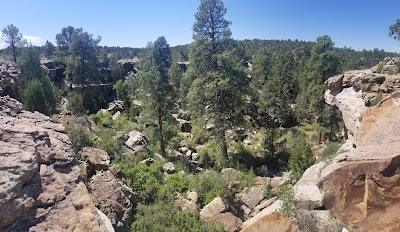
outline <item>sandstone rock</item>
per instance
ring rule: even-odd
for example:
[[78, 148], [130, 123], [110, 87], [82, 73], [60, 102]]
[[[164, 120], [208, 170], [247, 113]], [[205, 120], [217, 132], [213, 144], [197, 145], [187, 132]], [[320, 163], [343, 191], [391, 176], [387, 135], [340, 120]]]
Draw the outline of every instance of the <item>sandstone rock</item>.
[[273, 197], [273, 198], [267, 200], [263, 200], [260, 204], [255, 207], [254, 210], [255, 214], [259, 213], [262, 210], [266, 208], [272, 204], [277, 200], [277, 197]]
[[148, 166], [149, 166], [156, 161], [152, 158], [148, 158], [146, 159], [141, 161], [138, 163], [144, 164]]
[[171, 162], [169, 162], [163, 165], [163, 167], [164, 172], [166, 172], [168, 174], [172, 174], [176, 172], [176, 170], [175, 165]]
[[112, 120], [114, 120], [114, 121], [119, 117], [121, 116], [121, 112], [119, 111], [116, 112], [116, 113], [112, 115]]
[[145, 137], [141, 132], [134, 130], [130, 132], [129, 131], [128, 137], [129, 137], [127, 141], [126, 140], [125, 145], [133, 151], [133, 153], [134, 153], [141, 150], [145, 147], [147, 146], [147, 141]]
[[113, 115], [119, 111], [122, 112], [124, 109], [124, 102], [121, 100], [114, 100], [114, 101], [109, 103], [108, 108], [105, 110], [107, 111], [112, 115]]
[[242, 232], [257, 232], [261, 231], [278, 232], [300, 232], [300, 230], [297, 224], [289, 218], [277, 212], [273, 212], [262, 217], [250, 224], [245, 224], [244, 223]]
[[226, 231], [231, 232], [236, 232], [240, 231], [241, 227], [242, 227], [243, 221], [230, 212], [225, 212], [227, 213], [222, 213], [218, 215], [215, 217], [215, 221], [221, 223]]
[[277, 200], [269, 206], [265, 208], [259, 213], [257, 214], [253, 217], [247, 220], [243, 223], [243, 229], [244, 229], [254, 223], [256, 224], [260, 224], [263, 220], [262, 220], [258, 222], [257, 221], [267, 215], [274, 213], [274, 212], [279, 210], [282, 206], [282, 202], [281, 200]]
[[85, 186], [80, 177], [80, 171], [75, 155], [70, 146], [70, 141], [64, 130], [64, 126], [53, 122], [45, 115], [38, 113], [33, 113], [24, 111], [20, 112], [20, 104], [9, 98], [0, 98], [2, 102], [0, 110], [0, 155], [1, 159], [0, 166], [0, 220], [0, 231], [65, 231], [74, 229], [78, 231], [108, 231], [101, 219]]
[[400, 229], [400, 222], [397, 216], [400, 212], [400, 206], [396, 196], [400, 195], [400, 178], [398, 171], [400, 164], [400, 124], [398, 123], [400, 114], [400, 93], [395, 93], [390, 97], [383, 101], [376, 107], [372, 107], [365, 111], [359, 129], [357, 139], [357, 147], [353, 150], [341, 154], [337, 157], [324, 168], [321, 173], [321, 178], [319, 186], [322, 193], [323, 203], [330, 211], [345, 227], [351, 231], [396, 231]]
[[190, 211], [198, 213], [197, 196], [197, 192], [188, 192], [186, 199], [182, 194], [178, 193], [176, 194], [175, 199], [176, 202], [179, 207], [184, 210], [190, 210]]
[[267, 186], [263, 185], [254, 185], [256, 186], [246, 187], [240, 194], [240, 198], [241, 202], [242, 202], [252, 210], [265, 198], [265, 193], [267, 190]]
[[333, 93], [340, 92], [343, 88], [342, 83], [344, 76], [345, 75], [341, 74], [336, 76], [335, 76], [328, 79], [325, 83], [332, 94]]
[[[343, 120], [348, 131], [349, 135], [349, 139], [355, 143], [357, 139], [358, 131], [360, 126], [364, 111], [367, 109], [364, 102], [362, 98], [362, 92], [357, 92], [352, 88], [345, 88], [339, 93], [335, 95], [330, 94], [329, 89], [325, 94], [325, 98], [328, 104], [332, 105], [337, 106], [342, 113]], [[330, 97], [334, 98], [331, 101]]]
[[111, 171], [96, 171], [96, 173], [90, 180], [88, 184], [92, 197], [92, 199], [96, 206], [98, 208], [110, 219], [112, 224], [116, 231], [126, 231], [129, 227], [132, 221], [133, 202], [133, 192], [126, 184], [124, 180], [122, 180]]
[[307, 208], [312, 209], [322, 208], [322, 198], [321, 194], [317, 185], [320, 179], [322, 169], [326, 166], [326, 162], [320, 162], [315, 164], [307, 169], [303, 174], [301, 178], [294, 186], [295, 198], [303, 202], [303, 204], [307, 205]]
[[16, 68], [11, 62], [0, 57], [0, 96], [5, 96], [9, 95], [10, 97], [14, 97], [14, 98], [18, 96], [18, 85], [19, 77], [20, 73]]
[[193, 161], [197, 161], [199, 158], [199, 154], [195, 152], [191, 154], [193, 155], [191, 156]]
[[85, 147], [80, 150], [81, 155], [81, 160], [88, 163], [91, 170], [107, 170], [110, 164], [110, 158], [106, 151], [103, 150], [98, 148], [89, 147]]
[[209, 221], [207, 220], [213, 219], [218, 215], [227, 211], [228, 207], [227, 206], [223, 201], [221, 197], [217, 197], [203, 208], [200, 212], [200, 218], [205, 221]]

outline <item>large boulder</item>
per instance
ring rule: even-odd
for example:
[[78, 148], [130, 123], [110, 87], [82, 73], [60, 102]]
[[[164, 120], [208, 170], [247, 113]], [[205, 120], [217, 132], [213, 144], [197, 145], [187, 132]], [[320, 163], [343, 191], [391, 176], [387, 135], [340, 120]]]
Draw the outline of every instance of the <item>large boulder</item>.
[[222, 213], [218, 215], [215, 217], [215, 221], [221, 223], [226, 231], [229, 232], [239, 232], [242, 226], [243, 222], [240, 218], [236, 217], [235, 215], [230, 212], [225, 212], [227, 213]]
[[326, 166], [326, 162], [320, 162], [315, 164], [307, 169], [303, 174], [301, 178], [294, 186], [295, 198], [303, 202], [308, 208], [313, 209], [321, 208], [323, 206], [322, 201], [322, 196], [318, 187], [319, 182], [322, 169]]
[[0, 58], [0, 96], [6, 96], [8, 95], [14, 98], [18, 96], [18, 85], [19, 77], [20, 73], [13, 64], [13, 63], [1, 57]]
[[323, 205], [331, 210], [329, 211], [350, 231], [396, 231], [400, 229], [400, 222], [397, 215], [399, 214], [400, 202], [396, 196], [400, 196], [400, 177], [399, 173], [400, 161], [400, 124], [398, 123], [400, 119], [400, 93], [395, 93], [375, 107], [368, 108], [364, 113], [356, 137], [356, 148], [347, 152], [340, 154], [322, 170], [319, 186], [322, 193]]
[[213, 219], [218, 215], [227, 211], [228, 207], [222, 199], [221, 197], [217, 197], [203, 208], [200, 212], [200, 218], [205, 221], [207, 221]]
[[171, 162], [169, 162], [163, 165], [163, 167], [164, 172], [166, 172], [168, 174], [172, 174], [176, 172], [176, 170], [175, 165]]
[[114, 101], [109, 103], [108, 106], [109, 107], [105, 110], [108, 112], [112, 115], [115, 115], [115, 113], [119, 112], [117, 111], [122, 112], [124, 109], [124, 101], [120, 100], [114, 100]]
[[242, 232], [258, 232], [262, 231], [277, 232], [300, 232], [300, 230], [297, 224], [289, 218], [288, 217], [277, 212], [273, 212], [262, 217], [250, 224], [244, 225], [243, 228]]
[[0, 97], [0, 155], [1, 159], [0, 166], [0, 220], [0, 231], [66, 231], [74, 229], [76, 231], [107, 231], [107, 224], [99, 214], [86, 187], [80, 177], [80, 171], [76, 157], [70, 146], [70, 141], [62, 125], [51, 121], [48, 117], [42, 114], [20, 111], [19, 106], [11, 107], [13, 100]]
[[95, 175], [91, 177], [88, 183], [88, 187], [91, 193], [92, 199], [96, 207], [98, 208], [110, 219], [113, 226], [117, 232], [127, 231], [132, 222], [133, 206], [134, 208], [133, 199], [133, 191], [129, 188], [124, 180], [120, 178], [120, 174], [122, 171], [116, 166], [112, 165], [106, 170], [97, 170]]
[[139, 151], [144, 149], [147, 145], [147, 141], [143, 133], [139, 132], [140, 131], [132, 130], [134, 131], [129, 132], [127, 141], [125, 143], [126, 146], [135, 153]]

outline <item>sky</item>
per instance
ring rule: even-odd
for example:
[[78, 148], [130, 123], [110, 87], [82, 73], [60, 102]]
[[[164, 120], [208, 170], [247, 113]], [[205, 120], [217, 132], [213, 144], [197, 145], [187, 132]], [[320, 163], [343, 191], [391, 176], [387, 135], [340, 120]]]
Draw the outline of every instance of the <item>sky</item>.
[[[10, 24], [17, 26], [22, 34], [34, 45], [43, 45], [47, 40], [55, 44], [55, 36], [66, 26], [81, 27], [86, 31], [102, 38], [100, 45], [127, 47], [145, 47], [147, 42], [156, 40], [160, 36], [165, 36], [170, 46], [192, 43], [194, 15], [200, 3], [200, 0], [74, 0], [63, 1], [37, 0], [20, 0], [6, 1], [1, 1], [0, 30]], [[318, 36], [329, 35], [338, 47], [350, 47], [357, 50], [378, 48], [387, 51], [400, 52], [400, 42], [388, 36], [390, 25], [400, 18], [400, 0], [247, 0], [223, 0], [227, 11], [225, 18], [232, 22], [231, 29], [233, 39], [295, 39], [309, 41], [315, 41]], [[0, 39], [0, 49], [5, 47], [4, 41]]]

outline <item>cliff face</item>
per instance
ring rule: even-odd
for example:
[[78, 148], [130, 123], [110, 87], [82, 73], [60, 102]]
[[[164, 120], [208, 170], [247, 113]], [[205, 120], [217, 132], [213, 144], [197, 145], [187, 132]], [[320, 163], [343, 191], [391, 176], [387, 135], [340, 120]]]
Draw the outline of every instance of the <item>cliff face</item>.
[[0, 97], [0, 230], [4, 231], [108, 231], [113, 230], [109, 219], [96, 208], [87, 189], [80, 176], [80, 171], [76, 158], [70, 146], [70, 141], [64, 130], [64, 126], [53, 122], [44, 114], [22, 111], [22, 105], [15, 100], [8, 97]]
[[[319, 186], [322, 196], [323, 205], [350, 231], [400, 231], [400, 220], [398, 216], [400, 212], [400, 123], [400, 93], [396, 92], [400, 87], [400, 76], [387, 74], [392, 72], [398, 59], [386, 59], [383, 63], [369, 70], [347, 72], [342, 75], [331, 77], [327, 82], [329, 90], [325, 94], [326, 103], [335, 105], [342, 111], [344, 122], [350, 134], [349, 139], [353, 146], [345, 150], [326, 165], [322, 171]], [[367, 107], [379, 94], [384, 99], [375, 106]]]

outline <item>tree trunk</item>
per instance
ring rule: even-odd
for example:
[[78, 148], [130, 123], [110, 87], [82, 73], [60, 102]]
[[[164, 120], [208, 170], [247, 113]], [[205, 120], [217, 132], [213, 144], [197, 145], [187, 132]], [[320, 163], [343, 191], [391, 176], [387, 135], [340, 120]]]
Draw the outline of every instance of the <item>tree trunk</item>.
[[16, 50], [15, 45], [16, 44], [12, 43], [11, 44], [13, 55], [14, 62], [17, 62], [16, 55]]
[[227, 159], [228, 155], [227, 146], [225, 138], [225, 133], [223, 132], [221, 132], [219, 136], [220, 149], [223, 156], [224, 157], [226, 157]]
[[160, 147], [160, 151], [161, 155], [165, 157], [165, 145], [163, 135], [163, 128], [161, 112], [159, 110], [158, 112], [158, 121], [159, 131], [160, 135], [159, 133]]

